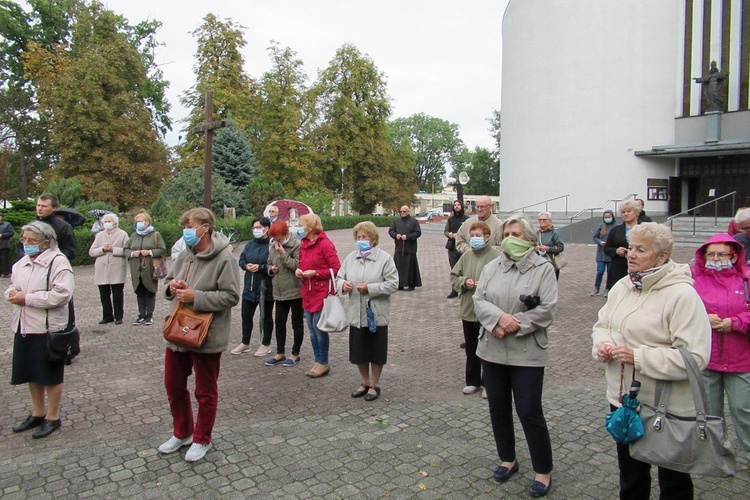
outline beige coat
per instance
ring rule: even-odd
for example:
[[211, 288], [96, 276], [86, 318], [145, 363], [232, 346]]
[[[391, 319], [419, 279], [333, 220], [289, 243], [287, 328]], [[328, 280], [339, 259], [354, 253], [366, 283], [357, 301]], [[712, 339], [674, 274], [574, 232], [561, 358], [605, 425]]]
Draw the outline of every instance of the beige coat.
[[[126, 232], [119, 228], [115, 228], [111, 231], [99, 231], [96, 235], [92, 244], [89, 250], [89, 255], [95, 259], [94, 266], [94, 280], [96, 285], [102, 285], [121, 284], [125, 283], [127, 272], [127, 259], [125, 253], [125, 247], [127, 243], [128, 237]], [[104, 252], [103, 247], [105, 244], [109, 244], [113, 247], [111, 252]]]
[[137, 250], [151, 250], [153, 253], [153, 257], [161, 257], [166, 255], [166, 246], [163, 238], [156, 230], [144, 236], [142, 236], [135, 232], [129, 238], [124, 250], [126, 255], [129, 260], [132, 285], [134, 290], [136, 290], [140, 281], [142, 281], [146, 289], [153, 293], [157, 291], [158, 280], [152, 278], [153, 269], [152, 256], [147, 256], [131, 257], [132, 253]]

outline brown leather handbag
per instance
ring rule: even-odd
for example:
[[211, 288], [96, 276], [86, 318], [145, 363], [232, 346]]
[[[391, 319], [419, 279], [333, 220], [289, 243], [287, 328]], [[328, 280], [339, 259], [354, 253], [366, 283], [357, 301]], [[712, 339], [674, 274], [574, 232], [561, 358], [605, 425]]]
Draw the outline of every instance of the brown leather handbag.
[[[214, 316], [214, 312], [197, 312], [185, 307], [183, 303], [178, 302], [171, 315], [166, 317], [163, 329], [163, 335], [166, 341], [176, 346], [191, 349], [196, 349], [202, 347], [208, 339], [209, 335], [209, 329]], [[188, 263], [184, 280], [187, 281], [187, 276], [189, 271], [190, 263]]]

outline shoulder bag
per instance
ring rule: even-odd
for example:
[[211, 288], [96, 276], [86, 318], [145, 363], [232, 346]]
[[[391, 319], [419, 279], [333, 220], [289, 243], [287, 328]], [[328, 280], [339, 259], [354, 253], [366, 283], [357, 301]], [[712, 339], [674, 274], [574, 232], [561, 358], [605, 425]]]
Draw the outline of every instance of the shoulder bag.
[[667, 407], [672, 385], [672, 381], [657, 381], [655, 396], [655, 407], [642, 402], [641, 413], [645, 431], [644, 436], [629, 445], [631, 457], [650, 464], [685, 473], [722, 477], [732, 476], [735, 472], [735, 459], [732, 447], [725, 431], [725, 424], [723, 418], [716, 416], [710, 416], [705, 414], [706, 390], [695, 360], [691, 353], [683, 348], [677, 348], [684, 358], [695, 406], [696, 417], [679, 417], [668, 412]]
[[[213, 312], [196, 312], [184, 306], [184, 304], [178, 301], [171, 315], [167, 316], [163, 327], [163, 335], [166, 341], [176, 346], [191, 349], [197, 349], [202, 347], [208, 339], [209, 335], [209, 330], [214, 314]], [[186, 282], [191, 262], [188, 263], [184, 279]]]
[[[46, 335], [47, 343], [47, 349], [46, 356], [49, 361], [55, 362], [65, 360], [65, 365], [70, 365], [72, 359], [80, 353], [80, 334], [75, 324], [71, 298], [68, 304], [68, 325], [62, 330], [54, 332], [49, 331], [48, 316], [48, 310], [45, 311], [47, 317], [46, 322], [47, 331]], [[56, 255], [52, 260], [49, 265], [47, 276], [47, 289], [49, 292], [50, 287], [49, 282], [51, 272], [52, 264], [57, 257]]]
[[340, 296], [336, 293], [333, 270], [329, 268], [331, 278], [329, 284], [329, 295], [324, 299], [323, 306], [320, 317], [317, 324], [317, 328], [324, 332], [330, 333], [344, 331], [349, 326], [346, 313]]
[[[165, 278], [168, 273], [168, 269], [166, 263], [166, 257], [162, 256], [160, 257], [152, 257], [152, 264], [153, 268], [152, 273], [152, 278], [155, 280], [160, 280]], [[155, 246], [158, 246], [158, 239], [159, 233], [155, 231], [154, 235], [155, 241]]]
[[[555, 255], [548, 252], [545, 255], [548, 260], [552, 263], [554, 269], [558, 271], [565, 267], [568, 263], [567, 259], [564, 257], [563, 252], [561, 252]], [[537, 231], [538, 237], [538, 244], [543, 245], [541, 234], [541, 231]]]

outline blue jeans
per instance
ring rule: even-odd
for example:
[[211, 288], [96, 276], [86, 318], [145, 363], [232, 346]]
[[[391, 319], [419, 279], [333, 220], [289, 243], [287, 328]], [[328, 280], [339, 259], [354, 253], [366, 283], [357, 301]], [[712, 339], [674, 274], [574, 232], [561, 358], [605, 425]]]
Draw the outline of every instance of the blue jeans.
[[311, 342], [314, 355], [314, 361], [321, 364], [328, 364], [329, 342], [329, 334], [318, 329], [317, 327], [317, 323], [321, 315], [320, 311], [313, 313], [305, 311], [305, 318], [309, 329]]
[[605, 273], [609, 267], [610, 263], [609, 262], [597, 261], [597, 269], [595, 281], [595, 288], [598, 292], [601, 286], [602, 280]]

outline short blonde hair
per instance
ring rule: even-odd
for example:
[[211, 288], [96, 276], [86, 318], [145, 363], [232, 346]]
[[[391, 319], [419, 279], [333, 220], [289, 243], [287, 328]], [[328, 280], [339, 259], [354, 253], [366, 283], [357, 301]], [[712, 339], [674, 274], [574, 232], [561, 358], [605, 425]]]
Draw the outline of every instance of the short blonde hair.
[[355, 225], [353, 229], [353, 233], [356, 241], [357, 233], [361, 231], [365, 233], [368, 237], [373, 247], [379, 243], [379, 233], [377, 227], [370, 221], [364, 221]]
[[639, 224], [632, 228], [628, 234], [630, 240], [637, 237], [650, 246], [653, 251], [658, 254], [666, 253], [670, 257], [674, 246], [674, 239], [671, 231], [667, 226], [651, 222]]
[[317, 234], [323, 231], [323, 228], [321, 220], [319, 216], [315, 214], [309, 214], [302, 215], [299, 219], [299, 225], [307, 229], [308, 233]]
[[200, 225], [209, 224], [209, 229], [208, 234], [212, 234], [214, 228], [215, 220], [213, 212], [207, 208], [197, 207], [184, 212], [180, 219], [180, 224], [183, 228], [190, 221], [198, 222]]
[[137, 220], [138, 217], [142, 217], [144, 222], [148, 225], [150, 226], [152, 224], [152, 220], [150, 216], [145, 210], [146, 209], [140, 209], [137, 215], [133, 218]]
[[632, 200], [627, 200], [620, 203], [619, 212], [621, 213], [625, 210], [633, 211], [638, 215], [642, 212], [641, 208]]

